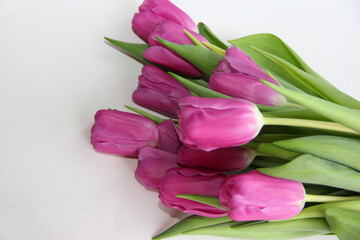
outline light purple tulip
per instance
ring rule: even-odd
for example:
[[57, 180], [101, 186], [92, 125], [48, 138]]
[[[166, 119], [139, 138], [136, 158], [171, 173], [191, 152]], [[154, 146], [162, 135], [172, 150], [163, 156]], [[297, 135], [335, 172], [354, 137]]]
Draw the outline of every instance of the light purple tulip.
[[[176, 71], [192, 76], [200, 76], [202, 75], [201, 71], [200, 71], [178, 55], [161, 44], [155, 37], [159, 37], [168, 41], [183, 45], [186, 44], [194, 45], [194, 44], [184, 31], [184, 27], [173, 22], [167, 21], [163, 21], [157, 25], [156, 29], [150, 36], [148, 40], [150, 47], [144, 52], [144, 56], [148, 61], [165, 66]], [[204, 37], [197, 33], [190, 30], [188, 31], [201, 42], [205, 41], [208, 42]], [[160, 49], [160, 47], [164, 49]]]
[[101, 152], [115, 154], [131, 156], [137, 156], [139, 148], [150, 146], [155, 147], [156, 146], [155, 139], [155, 130], [157, 125], [152, 121], [142, 116], [130, 113], [113, 110], [99, 110], [95, 116], [95, 122], [91, 130], [91, 142], [93, 145], [94, 149]]
[[221, 205], [228, 208], [228, 216], [232, 219], [236, 221], [272, 220], [278, 220], [287, 219], [296, 216], [303, 209], [305, 201], [305, 190], [302, 183], [268, 176], [255, 170], [253, 170], [247, 173], [239, 175], [234, 175], [227, 178], [227, 179], [221, 188], [219, 198]]
[[160, 22], [165, 20], [173, 22], [189, 30], [197, 31], [197, 27], [193, 20], [185, 13], [171, 2], [167, 0], [146, 0], [139, 6], [139, 12], [134, 15], [132, 22], [132, 27], [135, 33], [142, 39], [146, 42], [150, 35], [155, 29]]
[[178, 134], [178, 130], [176, 126], [173, 121], [173, 120], [169, 119], [164, 121], [159, 124], [158, 125], [155, 131], [155, 135], [156, 143], [158, 148], [164, 150], [177, 153], [179, 149], [182, 144], [179, 139]]
[[232, 147], [245, 144], [257, 136], [263, 125], [263, 118], [256, 105], [246, 100], [233, 98], [212, 98], [190, 97], [185, 97], [178, 102], [181, 109], [179, 116], [179, 121], [180, 131], [179, 135], [181, 142], [191, 148], [207, 151], [223, 148]]
[[210, 78], [208, 88], [233, 97], [246, 99], [255, 103], [264, 105], [275, 106], [280, 106], [286, 104], [286, 98], [262, 83], [258, 80], [262, 79], [275, 84], [280, 85], [277, 81], [268, 75], [247, 55], [243, 51], [236, 47], [230, 47], [226, 52], [226, 56], [219, 62], [219, 66], [214, 70], [214, 74]]
[[161, 180], [159, 193], [159, 197], [165, 206], [180, 210], [184, 212], [209, 217], [221, 217], [226, 215], [226, 210], [221, 209], [197, 202], [177, 197], [178, 194], [189, 194], [210, 196], [217, 197], [219, 193], [219, 189], [226, 178], [226, 176], [220, 172], [216, 171], [187, 168], [173, 168], [168, 171], [165, 177]]
[[138, 157], [139, 161], [137, 168], [135, 172], [135, 175], [139, 182], [143, 184], [146, 188], [147, 187], [155, 189], [159, 189], [159, 185], [161, 180], [166, 174], [166, 173], [170, 168], [178, 167], [177, 162], [177, 154], [154, 148], [147, 147], [140, 149]]
[[179, 111], [178, 101], [182, 98], [191, 95], [188, 89], [186, 88], [171, 76], [165, 72], [154, 66], [150, 65], [145, 65], [142, 69], [142, 75], [139, 76], [139, 81], [138, 88], [134, 92], [132, 96], [133, 101], [137, 104], [144, 107], [172, 118], [176, 118]]
[[226, 148], [222, 148], [207, 152], [205, 151], [189, 148], [184, 145], [179, 149], [178, 155], [178, 162], [183, 165], [189, 167], [198, 167], [218, 170], [227, 171], [232, 171], [241, 170], [247, 167], [252, 161], [255, 157], [255, 151], [239, 147]]

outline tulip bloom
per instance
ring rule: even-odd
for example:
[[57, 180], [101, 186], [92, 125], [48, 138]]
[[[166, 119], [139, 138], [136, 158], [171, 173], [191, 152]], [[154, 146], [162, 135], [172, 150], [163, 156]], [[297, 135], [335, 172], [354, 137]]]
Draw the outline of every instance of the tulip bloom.
[[161, 22], [165, 20], [173, 22], [189, 30], [197, 31], [197, 27], [193, 20], [185, 13], [171, 2], [167, 0], [146, 0], [139, 6], [139, 12], [134, 15], [132, 22], [132, 27], [134, 32], [142, 39], [147, 42], [148, 38], [155, 29], [157, 25]]
[[95, 122], [91, 130], [91, 142], [95, 150], [106, 153], [125, 155], [132, 156], [137, 156], [139, 149], [147, 146], [156, 147], [155, 138], [155, 134], [156, 124], [152, 121], [142, 116], [130, 113], [113, 110], [99, 110], [95, 116]]
[[179, 149], [178, 155], [178, 162], [183, 165], [189, 167], [198, 167], [218, 170], [227, 171], [232, 171], [241, 170], [247, 167], [252, 161], [255, 157], [255, 151], [239, 147], [225, 148], [221, 148], [208, 152], [200, 150], [189, 148], [184, 145]]
[[165, 206], [180, 210], [184, 212], [209, 217], [221, 217], [226, 216], [226, 210], [221, 209], [191, 200], [175, 197], [179, 194], [190, 194], [210, 196], [217, 197], [219, 193], [219, 189], [226, 178], [226, 176], [220, 172], [207, 170], [203, 170], [188, 168], [172, 168], [167, 173], [165, 177], [161, 180], [159, 192], [159, 197]]
[[180, 109], [178, 105], [178, 101], [182, 98], [191, 95], [188, 89], [186, 88], [171, 76], [165, 72], [154, 66], [150, 65], [145, 65], [142, 69], [142, 75], [139, 76], [139, 80], [138, 87], [134, 92], [132, 96], [133, 101], [137, 104], [144, 107], [172, 118], [177, 118], [177, 115]]
[[156, 143], [158, 148], [164, 150], [177, 153], [179, 148], [182, 144], [179, 139], [178, 134], [178, 130], [173, 121], [173, 120], [169, 119], [164, 121], [159, 124], [158, 125], [155, 131], [155, 135]]
[[220, 190], [220, 194], [219, 198], [221, 205], [228, 208], [228, 216], [232, 219], [236, 221], [272, 220], [278, 220], [287, 219], [296, 216], [303, 209], [305, 201], [305, 189], [301, 183], [289, 180], [272, 177], [261, 173], [256, 170], [253, 170], [247, 173], [239, 175], [234, 175], [227, 178]]
[[277, 81], [268, 75], [247, 55], [243, 51], [236, 47], [230, 47], [226, 52], [226, 56], [219, 62], [219, 66], [214, 70], [214, 74], [210, 78], [208, 88], [233, 97], [245, 99], [258, 104], [273, 106], [278, 106], [285, 105], [286, 101], [285, 97], [262, 83], [258, 80], [262, 79], [275, 84], [280, 85]]
[[[144, 56], [148, 61], [165, 66], [176, 71], [192, 76], [201, 76], [202, 72], [185, 60], [171, 50], [168, 49], [159, 42], [155, 37], [159, 37], [165, 40], [173, 42], [182, 45], [187, 44], [194, 45], [192, 41], [186, 34], [183, 27], [175, 23], [168, 21], [164, 21], [159, 23], [154, 31], [150, 36], [148, 40], [150, 47], [144, 52]], [[208, 42], [204, 37], [197, 33], [190, 30], [188, 30], [191, 34], [201, 42], [205, 41]]]
[[190, 97], [185, 97], [178, 102], [181, 109], [179, 116], [179, 121], [180, 131], [179, 136], [181, 141], [190, 148], [199, 149], [206, 151], [214, 150], [220, 148], [232, 147], [245, 144], [257, 136], [263, 125], [263, 118], [256, 105], [246, 100], [233, 98], [212, 98]]
[[136, 177], [143, 186], [155, 189], [159, 189], [159, 185], [161, 180], [166, 174], [169, 169], [176, 167], [178, 167], [177, 162], [177, 154], [154, 148], [147, 147], [140, 149], [138, 157], [139, 161], [135, 174]]

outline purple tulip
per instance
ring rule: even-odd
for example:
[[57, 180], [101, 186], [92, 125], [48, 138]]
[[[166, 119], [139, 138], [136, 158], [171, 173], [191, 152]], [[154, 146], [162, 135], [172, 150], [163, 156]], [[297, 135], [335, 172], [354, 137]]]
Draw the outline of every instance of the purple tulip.
[[139, 161], [135, 174], [136, 178], [146, 187], [155, 189], [159, 189], [159, 185], [161, 180], [166, 174], [169, 169], [176, 167], [178, 167], [177, 162], [177, 154], [154, 148], [148, 147], [140, 149], [138, 157]]
[[272, 220], [278, 220], [287, 219], [296, 216], [303, 209], [305, 201], [305, 190], [302, 183], [268, 176], [255, 170], [253, 170], [247, 173], [239, 175], [234, 175], [227, 178], [220, 190], [220, 194], [219, 198], [221, 205], [228, 208], [228, 216], [232, 219], [236, 221]]
[[245, 144], [257, 136], [263, 125], [263, 118], [256, 105], [246, 100], [233, 98], [211, 98], [191, 97], [192, 96], [183, 98], [178, 102], [181, 109], [179, 116], [179, 121], [180, 131], [179, 135], [181, 142], [191, 148], [209, 151], [219, 148], [223, 148], [232, 147]]
[[179, 139], [178, 134], [178, 130], [176, 126], [173, 121], [173, 120], [169, 119], [164, 121], [159, 124], [158, 125], [155, 131], [155, 135], [156, 143], [158, 148], [164, 150], [177, 153], [179, 149], [182, 144]]
[[226, 175], [216, 171], [187, 168], [173, 168], [168, 171], [165, 177], [161, 180], [159, 193], [159, 197], [165, 206], [180, 210], [184, 212], [209, 217], [221, 217], [226, 215], [226, 210], [221, 209], [197, 202], [177, 197], [178, 194], [190, 194], [210, 196], [217, 197], [219, 193], [219, 189], [226, 178]]
[[219, 66], [214, 70], [214, 74], [210, 78], [208, 88], [233, 97], [245, 99], [258, 104], [274, 106], [280, 106], [286, 104], [286, 98], [258, 80], [262, 79], [278, 85], [281, 85], [277, 81], [268, 75], [247, 55], [243, 51], [236, 47], [230, 47], [226, 52], [226, 56], [219, 62]]
[[137, 104], [144, 107], [167, 116], [172, 118], [176, 118], [179, 111], [178, 101], [182, 98], [191, 95], [188, 89], [186, 88], [171, 76], [165, 72], [154, 66], [150, 65], [145, 65], [142, 69], [142, 75], [139, 76], [139, 81], [138, 88], [134, 92], [132, 96], [133, 101]]
[[[150, 36], [148, 40], [150, 47], [144, 52], [144, 56], [148, 61], [165, 66], [176, 71], [192, 76], [200, 76], [202, 75], [201, 71], [200, 71], [178, 55], [161, 44], [155, 37], [159, 37], [168, 41], [183, 45], [186, 44], [194, 45], [192, 41], [186, 34], [184, 31], [184, 27], [173, 22], [168, 21], [164, 21], [159, 23], [156, 28]], [[197, 33], [190, 30], [188, 31], [201, 42], [205, 41], [208, 42], [204, 37]]]
[[132, 22], [132, 27], [134, 32], [142, 39], [147, 42], [149, 35], [154, 31], [156, 27], [160, 22], [165, 20], [173, 22], [189, 30], [197, 31], [197, 27], [193, 20], [185, 13], [171, 2], [167, 0], [145, 0], [139, 8], [139, 12], [134, 15]]
[[255, 157], [255, 151], [239, 147], [226, 148], [222, 148], [207, 152], [205, 151], [189, 148], [184, 145], [179, 149], [178, 155], [178, 162], [183, 165], [189, 167], [198, 167], [218, 170], [227, 171], [232, 171], [241, 170], [247, 167], [252, 161]]
[[113, 110], [99, 110], [95, 116], [95, 122], [91, 130], [91, 142], [95, 150], [106, 153], [125, 155], [132, 156], [137, 156], [139, 148], [150, 146], [155, 147], [156, 146], [155, 139], [155, 134], [156, 124], [152, 121], [142, 116], [130, 113]]

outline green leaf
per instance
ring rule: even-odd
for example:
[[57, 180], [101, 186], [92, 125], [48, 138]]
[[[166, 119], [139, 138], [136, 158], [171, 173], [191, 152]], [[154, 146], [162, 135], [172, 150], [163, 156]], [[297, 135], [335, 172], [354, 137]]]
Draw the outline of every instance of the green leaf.
[[281, 67], [291, 75], [298, 81], [296, 86], [301, 86], [300, 88], [303, 90], [307, 88], [312, 90], [325, 99], [341, 105], [347, 107], [351, 108], [360, 109], [360, 102], [354, 98], [342, 92], [323, 78], [320, 78], [310, 74], [300, 69], [286, 61], [272, 54], [262, 50], [254, 47], [254, 49]]
[[149, 46], [148, 44], [143, 44], [129, 43], [112, 39], [105, 37], [105, 39], [114, 45], [118, 47], [122, 50], [126, 52], [128, 55], [141, 63], [145, 65], [148, 64], [152, 64], [146, 60], [143, 56], [143, 54], [145, 51]]
[[358, 211], [352, 211], [336, 208], [328, 208], [325, 212], [325, 216], [328, 223], [330, 227], [335, 233], [339, 238], [341, 240], [351, 240], [360, 239], [360, 212]]
[[199, 228], [185, 232], [182, 234], [191, 235], [210, 235], [222, 237], [235, 238], [259, 240], [269, 240], [278, 239], [276, 240], [299, 238], [330, 233], [332, 232], [325, 219], [318, 218], [320, 219], [303, 219], [290, 221], [266, 222], [254, 223], [250, 224], [246, 222], [234, 222], [219, 224], [214, 226]]
[[194, 215], [191, 216], [186, 218], [180, 221], [162, 233], [152, 239], [154, 240], [158, 240], [167, 238], [178, 235], [186, 231], [202, 227], [214, 225], [226, 222], [230, 222], [232, 220], [228, 217], [212, 218], [210, 218]]
[[135, 112], [153, 121], [158, 124], [168, 119], [163, 119], [146, 112], [131, 106], [123, 105], [130, 110]]
[[317, 184], [339, 188], [345, 189], [353, 191], [360, 192], [360, 172], [353, 169], [337, 163], [331, 161], [306, 154], [304, 154], [286, 164], [282, 165], [278, 167], [268, 168], [262, 168], [256, 169], [265, 174], [275, 177], [287, 179], [304, 183], [308, 183]]
[[198, 25], [199, 33], [204, 37], [212, 44], [225, 50], [228, 48], [226, 44], [221, 41], [208, 27], [208, 26], [203, 23], [199, 23]]
[[293, 100], [305, 107], [331, 120], [342, 124], [359, 132], [360, 132], [360, 111], [358, 110], [348, 108], [316, 97], [280, 87], [276, 85], [263, 80], [261, 82], [278, 92], [284, 95], [288, 98]]
[[209, 76], [213, 73], [213, 69], [217, 67], [219, 62], [223, 57], [215, 52], [197, 46], [185, 44], [186, 45], [181, 45], [156, 37], [157, 40], [165, 46], [178, 54], [196, 67], [206, 75]]
[[319, 75], [313, 71], [294, 51], [279, 38], [275, 35], [266, 33], [261, 33], [263, 34], [258, 34], [247, 36], [237, 39], [229, 41], [231, 44], [240, 48], [248, 55], [259, 65], [264, 69], [268, 70], [272, 73], [281, 78], [312, 95], [318, 95], [310, 89], [303, 89], [302, 86], [295, 85], [299, 82], [296, 79], [279, 66], [252, 48], [252, 46], [263, 50], [281, 58], [299, 68], [315, 76]]
[[277, 157], [288, 160], [291, 160], [299, 156], [301, 154], [294, 152], [290, 151], [277, 147], [271, 143], [260, 143], [250, 142], [248, 143], [242, 146], [242, 147], [251, 149], [256, 151], [262, 153], [272, 156]]
[[222, 207], [218, 198], [216, 197], [206, 196], [202, 195], [184, 194], [179, 194], [175, 196], [181, 198], [182, 198], [198, 202], [211, 206], [222, 209], [228, 209], [223, 207]]
[[275, 142], [274, 145], [288, 150], [302, 153], [306, 153], [310, 154], [329, 160], [342, 164], [360, 171], [360, 140], [356, 139], [335, 136], [321, 135], [315, 136], [309, 136], [280, 141]]
[[183, 85], [187, 88], [201, 97], [216, 98], [232, 98], [228, 96], [212, 90], [198, 84], [197, 84], [190, 80], [184, 78], [171, 72], [168, 72], [169, 74], [177, 80]]

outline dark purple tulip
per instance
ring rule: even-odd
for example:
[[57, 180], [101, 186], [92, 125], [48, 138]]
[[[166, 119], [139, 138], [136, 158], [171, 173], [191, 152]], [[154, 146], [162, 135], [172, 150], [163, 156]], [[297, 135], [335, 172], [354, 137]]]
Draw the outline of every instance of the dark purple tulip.
[[95, 150], [106, 153], [133, 156], [137, 156], [139, 149], [143, 147], [156, 147], [155, 138], [155, 134], [156, 124], [152, 121], [142, 116], [130, 113], [113, 110], [99, 110], [95, 116], [95, 122], [91, 130], [91, 142]]
[[140, 149], [138, 157], [139, 161], [135, 174], [136, 177], [144, 186], [155, 189], [159, 189], [159, 185], [161, 180], [166, 174], [167, 171], [172, 168], [177, 167], [177, 154], [154, 148], [148, 147]]
[[226, 175], [222, 174], [221, 172], [201, 169], [185, 168], [171, 168], [160, 182], [159, 197], [162, 202], [165, 206], [180, 210], [184, 212], [209, 217], [221, 217], [226, 215], [226, 210], [221, 209], [197, 202], [177, 197], [178, 194], [191, 194], [218, 197], [220, 187], [226, 179]]
[[214, 70], [214, 74], [210, 78], [208, 88], [233, 97], [245, 99], [258, 104], [273, 106], [280, 106], [286, 104], [286, 98], [280, 94], [268, 87], [258, 80], [262, 79], [275, 84], [280, 85], [277, 81], [268, 75], [247, 55], [243, 51], [236, 47], [230, 47], [226, 52], [226, 56], [219, 62], [219, 66]]
[[132, 22], [132, 27], [135, 33], [142, 39], [147, 42], [147, 40], [150, 35], [155, 29], [160, 22], [165, 20], [173, 22], [189, 30], [197, 31], [196, 25], [192, 19], [185, 13], [171, 2], [167, 0], [146, 0], [139, 6], [139, 12], [134, 15]]
[[165, 72], [154, 66], [150, 65], [145, 65], [142, 70], [142, 75], [139, 76], [139, 81], [138, 88], [134, 92], [132, 96], [133, 101], [137, 104], [144, 107], [172, 118], [176, 118], [179, 111], [178, 101], [184, 97], [190, 96], [190, 91], [186, 88], [171, 76]]
[[225, 171], [232, 171], [241, 170], [247, 167], [251, 163], [255, 156], [255, 151], [239, 147], [225, 148], [221, 148], [208, 152], [200, 150], [189, 148], [184, 145], [179, 149], [178, 155], [178, 162], [183, 165], [189, 167], [199, 167], [218, 170]]
[[164, 121], [159, 124], [158, 125], [155, 131], [155, 135], [156, 143], [158, 148], [164, 150], [177, 153], [179, 149], [182, 144], [179, 139], [176, 125], [174, 124], [173, 120], [169, 119]]

